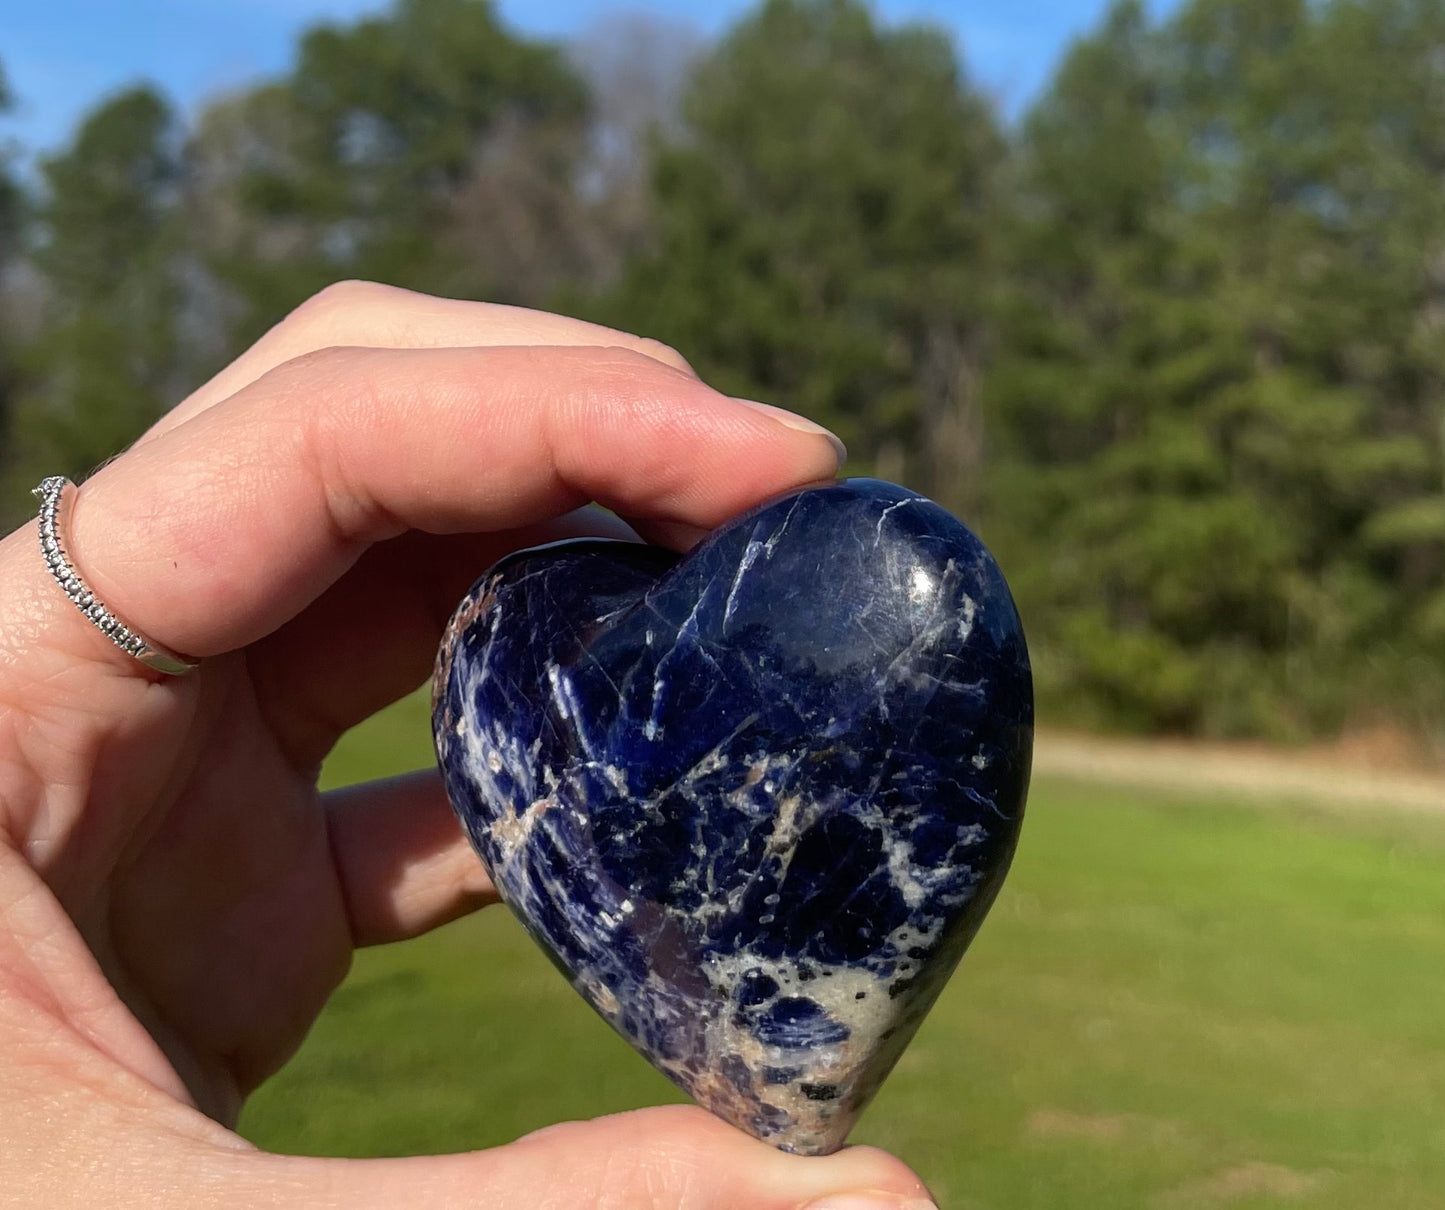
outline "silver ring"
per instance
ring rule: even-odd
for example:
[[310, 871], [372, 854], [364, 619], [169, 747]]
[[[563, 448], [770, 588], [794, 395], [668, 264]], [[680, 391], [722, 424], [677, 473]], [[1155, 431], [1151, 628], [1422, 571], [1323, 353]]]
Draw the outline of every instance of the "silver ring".
[[42, 500], [39, 515], [39, 533], [41, 550], [48, 569], [67, 596], [85, 616], [120, 649], [152, 670], [171, 676], [183, 676], [195, 670], [198, 664], [142, 637], [116, 618], [95, 595], [76, 570], [66, 551], [62, 514], [76, 485], [61, 475], [45, 478], [32, 492]]

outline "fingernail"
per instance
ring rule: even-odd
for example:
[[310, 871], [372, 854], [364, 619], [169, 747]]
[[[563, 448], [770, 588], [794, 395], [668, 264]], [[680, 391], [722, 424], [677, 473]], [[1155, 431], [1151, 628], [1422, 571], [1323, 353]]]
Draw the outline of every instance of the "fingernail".
[[935, 1204], [927, 1199], [903, 1198], [879, 1192], [829, 1196], [819, 1201], [808, 1203], [802, 1210], [938, 1210]]
[[763, 412], [790, 429], [827, 438], [834, 447], [840, 464], [847, 459], [847, 451], [843, 442], [831, 431], [805, 417], [778, 407], [757, 401], [737, 398], [736, 402]]

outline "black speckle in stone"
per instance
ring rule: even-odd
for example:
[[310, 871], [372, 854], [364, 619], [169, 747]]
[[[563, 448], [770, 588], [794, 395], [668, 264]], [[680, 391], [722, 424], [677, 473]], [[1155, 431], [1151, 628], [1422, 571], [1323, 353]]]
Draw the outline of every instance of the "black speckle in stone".
[[838, 1099], [838, 1092], [836, 1086], [829, 1084], [816, 1084], [804, 1082], [798, 1085], [804, 1096], [813, 1101], [830, 1101]]
[[759, 506], [713, 533], [684, 558], [644, 545], [598, 541], [560, 543], [509, 556], [478, 582], [456, 612], [438, 658], [433, 715], [437, 752], [454, 807], [504, 899], [580, 993], [651, 1061], [720, 1116], [786, 1150], [814, 1153], [836, 1150], [947, 980], [996, 895], [1017, 842], [1028, 781], [1034, 712], [1023, 632], [1001, 573], [976, 537], [940, 507], [894, 484], [860, 480], [800, 490]]
[[896, 999], [914, 987], [915, 981], [913, 978], [901, 978], [894, 981], [888, 985], [887, 991], [890, 998]]

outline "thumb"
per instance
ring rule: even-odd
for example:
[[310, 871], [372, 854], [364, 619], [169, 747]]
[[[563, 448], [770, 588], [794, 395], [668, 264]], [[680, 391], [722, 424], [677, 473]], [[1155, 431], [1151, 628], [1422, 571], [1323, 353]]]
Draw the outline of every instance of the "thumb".
[[458, 1155], [370, 1160], [336, 1160], [252, 1155], [246, 1159], [271, 1169], [261, 1204], [317, 1210], [423, 1210], [766, 1210], [935, 1210], [922, 1183], [902, 1162], [874, 1148], [853, 1147], [827, 1157], [806, 1158], [782, 1154], [693, 1107], [667, 1106], [550, 1127], [493, 1150]]

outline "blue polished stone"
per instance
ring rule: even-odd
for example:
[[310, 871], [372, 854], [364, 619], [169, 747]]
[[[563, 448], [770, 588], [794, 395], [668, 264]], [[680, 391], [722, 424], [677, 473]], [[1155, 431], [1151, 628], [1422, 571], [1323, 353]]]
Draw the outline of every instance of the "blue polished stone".
[[510, 556], [479, 581], [454, 615], [438, 661], [434, 734], [451, 800], [504, 899], [587, 1001], [641, 1052], [710, 1111], [785, 1150], [820, 1154], [836, 1149], [913, 1034], [973, 937], [998, 890], [1017, 842], [1029, 775], [1033, 711], [1029, 664], [1019, 619], [999, 569], [977, 538], [942, 508], [894, 484], [859, 479], [795, 492], [733, 520], [683, 558], [649, 546], [600, 541], [562, 543]]

